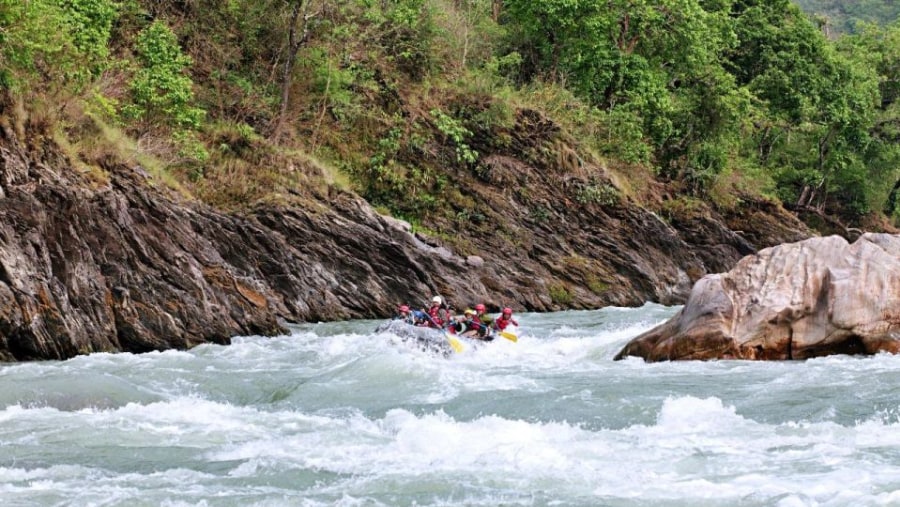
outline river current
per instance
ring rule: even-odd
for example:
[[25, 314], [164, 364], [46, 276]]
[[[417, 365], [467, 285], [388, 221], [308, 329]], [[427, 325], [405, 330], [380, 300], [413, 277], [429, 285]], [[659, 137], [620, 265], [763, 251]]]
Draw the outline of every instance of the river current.
[[408, 506], [412, 505], [531, 506], [823, 506], [900, 505], [900, 356], [830, 357], [800, 362], [711, 361], [646, 364], [640, 359], [611, 360], [630, 338], [671, 316], [677, 309], [647, 304], [643, 307], [519, 315], [520, 341], [502, 340], [446, 358], [403, 345], [393, 335], [373, 334], [377, 320], [295, 325], [290, 335], [271, 338], [238, 337], [231, 346], [205, 345], [191, 350], [143, 354], [95, 354], [66, 361], [0, 365], [0, 506]]

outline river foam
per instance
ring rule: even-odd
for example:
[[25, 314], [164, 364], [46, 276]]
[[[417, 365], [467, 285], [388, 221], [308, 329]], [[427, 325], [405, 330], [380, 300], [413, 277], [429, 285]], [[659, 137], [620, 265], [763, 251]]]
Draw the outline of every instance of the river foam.
[[409, 348], [373, 333], [374, 321], [297, 326], [289, 337], [238, 337], [231, 346], [204, 345], [191, 351], [87, 356], [63, 362], [17, 364], [0, 367], [0, 492], [4, 505], [237, 505], [405, 505], [820, 506], [897, 505], [900, 501], [900, 425], [894, 387], [900, 382], [900, 360], [894, 356], [823, 358], [800, 363], [692, 362], [647, 364], [638, 360], [612, 361], [612, 356], [630, 337], [662, 320], [675, 309], [652, 307], [522, 316], [519, 343], [501, 340], [475, 351], [446, 358]]

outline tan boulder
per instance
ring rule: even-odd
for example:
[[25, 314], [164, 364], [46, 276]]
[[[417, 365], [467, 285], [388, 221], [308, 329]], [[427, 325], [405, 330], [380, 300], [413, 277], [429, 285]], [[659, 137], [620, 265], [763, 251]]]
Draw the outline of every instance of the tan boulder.
[[873, 354], [883, 351], [894, 353], [900, 351], [900, 235], [865, 234], [852, 244], [838, 236], [815, 238], [765, 249], [744, 258], [729, 272], [705, 276], [696, 282], [684, 307], [668, 321], [632, 339], [616, 356], [616, 360], [631, 356], [643, 357], [646, 361], [729, 359], [779, 360], [800, 359], [836, 354]]

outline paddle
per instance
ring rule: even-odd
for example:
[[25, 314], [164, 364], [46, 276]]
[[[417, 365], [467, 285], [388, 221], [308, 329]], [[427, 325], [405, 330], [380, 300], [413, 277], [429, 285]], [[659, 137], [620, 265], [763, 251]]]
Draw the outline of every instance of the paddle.
[[437, 324], [434, 320], [430, 315], [426, 313], [426, 315], [431, 323], [438, 329], [443, 330], [444, 334], [448, 341], [452, 349], [457, 353], [461, 353], [464, 351], [464, 347], [462, 343], [455, 337], [450, 333]]
[[[499, 330], [498, 328], [498, 334], [507, 339], [514, 342], [517, 342], [518, 338], [517, 334], [507, 331]], [[519, 324], [515, 321], [511, 321], [517, 326]]]
[[503, 331], [499, 331], [498, 334], [503, 337], [513, 342], [517, 342], [517, 335], [514, 334], [510, 332]]

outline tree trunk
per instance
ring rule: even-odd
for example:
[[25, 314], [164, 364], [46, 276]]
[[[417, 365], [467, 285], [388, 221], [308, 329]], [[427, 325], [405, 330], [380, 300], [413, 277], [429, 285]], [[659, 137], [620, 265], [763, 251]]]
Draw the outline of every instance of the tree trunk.
[[492, 18], [494, 22], [498, 22], [500, 15], [502, 11], [503, 1], [501, 0], [492, 0]]
[[886, 203], [883, 211], [888, 217], [892, 217], [897, 209], [898, 192], [900, 192], [900, 180], [897, 180], [893, 186], [890, 192]]
[[[305, 0], [291, 0], [292, 7], [288, 37], [288, 52], [282, 70], [282, 87], [280, 111], [273, 132], [273, 138], [280, 138], [286, 119], [292, 82], [292, 76], [297, 54], [308, 37], [308, 21], [313, 16], [307, 13], [310, 1]], [[297, 25], [302, 19], [302, 27]]]

